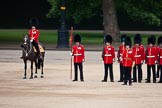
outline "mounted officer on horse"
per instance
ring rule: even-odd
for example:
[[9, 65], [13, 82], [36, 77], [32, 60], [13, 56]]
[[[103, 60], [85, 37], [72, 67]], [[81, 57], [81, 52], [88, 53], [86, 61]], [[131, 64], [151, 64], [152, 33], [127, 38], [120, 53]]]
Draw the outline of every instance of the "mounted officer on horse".
[[25, 65], [24, 70], [25, 68], [24, 79], [26, 79], [26, 74], [27, 64], [27, 60], [30, 60], [31, 62], [31, 77], [29, 78], [33, 79], [33, 64], [35, 61], [35, 70], [36, 68], [35, 72], [36, 76], [35, 74], [35, 79], [37, 76], [37, 69], [40, 69], [40, 65], [42, 67], [41, 78], [43, 78], [43, 66], [44, 60], [45, 50], [44, 46], [40, 45], [38, 38], [39, 36], [39, 30], [35, 28], [38, 27], [38, 20], [35, 18], [31, 18], [30, 22], [31, 28], [28, 32], [28, 35], [25, 35], [23, 43], [21, 46], [22, 48], [22, 57], [19, 58], [23, 59]]

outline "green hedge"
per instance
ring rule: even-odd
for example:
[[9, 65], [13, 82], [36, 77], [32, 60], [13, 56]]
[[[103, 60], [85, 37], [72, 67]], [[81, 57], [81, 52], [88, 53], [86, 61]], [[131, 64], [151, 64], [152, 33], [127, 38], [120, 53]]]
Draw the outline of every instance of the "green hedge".
[[[28, 33], [28, 30], [0, 30], [0, 43], [13, 44], [17, 44], [22, 42], [24, 35]], [[77, 32], [78, 33], [82, 36], [82, 43], [85, 44], [102, 44], [103, 42], [103, 34], [100, 32]], [[40, 42], [47, 44], [56, 44], [57, 42], [57, 31], [51, 30], [40, 30], [40, 36], [39, 38]], [[151, 34], [146, 34], [142, 35], [143, 44], [147, 44], [147, 37]], [[133, 39], [134, 34], [126, 34], [129, 36]], [[158, 39], [158, 37], [160, 35], [156, 35]], [[76, 34], [76, 31], [75, 33], [73, 34]]]

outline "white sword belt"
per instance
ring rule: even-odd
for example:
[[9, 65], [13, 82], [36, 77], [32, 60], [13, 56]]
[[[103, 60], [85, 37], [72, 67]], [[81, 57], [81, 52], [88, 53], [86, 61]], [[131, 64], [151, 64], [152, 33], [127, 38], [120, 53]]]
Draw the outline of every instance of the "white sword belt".
[[110, 54], [106, 54], [103, 56], [113, 56]]
[[83, 54], [74, 54], [74, 56], [81, 56]]
[[133, 57], [141, 57], [141, 55], [136, 55]]
[[156, 56], [147, 56], [147, 58], [154, 58]]

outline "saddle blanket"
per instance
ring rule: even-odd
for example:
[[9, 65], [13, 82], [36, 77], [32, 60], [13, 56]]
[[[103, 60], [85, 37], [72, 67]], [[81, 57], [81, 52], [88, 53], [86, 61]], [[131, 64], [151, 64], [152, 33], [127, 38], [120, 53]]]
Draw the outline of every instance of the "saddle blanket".
[[[38, 47], [39, 45], [40, 52], [45, 52], [45, 51], [41, 45], [39, 43]], [[32, 47], [34, 48], [34, 52], [37, 52], [35, 48], [36, 47]]]

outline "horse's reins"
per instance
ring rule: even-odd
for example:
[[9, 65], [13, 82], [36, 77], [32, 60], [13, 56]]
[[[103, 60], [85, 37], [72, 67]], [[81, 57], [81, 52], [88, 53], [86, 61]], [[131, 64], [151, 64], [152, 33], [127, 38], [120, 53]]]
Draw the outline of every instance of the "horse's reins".
[[23, 47], [23, 51], [26, 53], [26, 57], [27, 57], [29, 53], [30, 53], [32, 49], [32, 45], [30, 41], [29, 40], [30, 46], [30, 48], [28, 52], [26, 50], [25, 51]]

